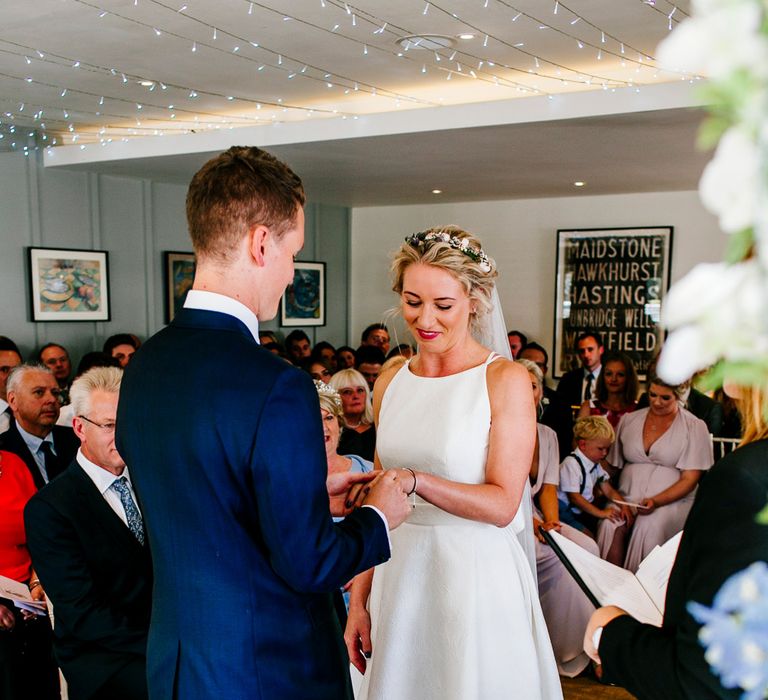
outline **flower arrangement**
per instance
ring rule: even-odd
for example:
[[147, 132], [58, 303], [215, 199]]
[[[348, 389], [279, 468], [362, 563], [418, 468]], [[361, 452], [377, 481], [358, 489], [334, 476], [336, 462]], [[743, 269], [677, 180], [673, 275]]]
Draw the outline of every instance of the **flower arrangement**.
[[703, 624], [699, 636], [706, 649], [705, 659], [719, 676], [724, 688], [744, 688], [743, 700], [759, 700], [768, 696], [768, 563], [757, 562], [727, 580], [715, 597], [712, 609], [691, 601], [688, 605], [688, 610], [697, 622]]
[[703, 173], [699, 189], [704, 206], [718, 217], [721, 227], [730, 236], [725, 262], [699, 265], [670, 289], [661, 314], [664, 324], [671, 330], [657, 369], [670, 382], [680, 383], [700, 370], [711, 367], [704, 381], [708, 388], [720, 387], [725, 379], [742, 385], [767, 384], [768, 374], [768, 0], [692, 0], [692, 14], [660, 45], [657, 58], [660, 65], [686, 73], [700, 73], [710, 77], [702, 93], [711, 113], [701, 130], [700, 141], [707, 147], [717, 144], [716, 154]]
[[[717, 145], [714, 158], [707, 166], [698, 187], [703, 204], [718, 217], [720, 226], [730, 237], [724, 262], [699, 265], [671, 288], [662, 310], [662, 322], [672, 331], [666, 342], [657, 368], [661, 376], [672, 383], [682, 382], [701, 369], [710, 368], [704, 378], [705, 386], [715, 388], [727, 381], [744, 386], [768, 386], [768, 0], [692, 0], [692, 14], [662, 44], [657, 55], [658, 63], [684, 72], [706, 74], [710, 79], [702, 92], [711, 113], [699, 136], [703, 146]], [[692, 601], [687, 610], [702, 625], [698, 638], [706, 650], [705, 658], [725, 688], [743, 688], [743, 700], [757, 700], [768, 697], [768, 564], [760, 561], [728, 578], [716, 595], [711, 609]], [[768, 527], [768, 507], [757, 518]]]
[[490, 272], [492, 268], [490, 260], [483, 250], [471, 246], [466, 239], [462, 239], [445, 232], [419, 232], [411, 235], [405, 238], [405, 242], [414, 247], [418, 247], [422, 245], [436, 241], [448, 244], [450, 247], [458, 250], [477, 262], [480, 268], [484, 272]]

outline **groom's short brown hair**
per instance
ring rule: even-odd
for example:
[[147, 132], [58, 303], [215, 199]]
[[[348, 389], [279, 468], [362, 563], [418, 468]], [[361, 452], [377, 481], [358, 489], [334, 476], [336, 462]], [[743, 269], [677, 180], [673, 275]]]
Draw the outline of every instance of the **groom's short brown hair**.
[[189, 187], [186, 200], [187, 221], [195, 253], [200, 257], [213, 257], [225, 262], [251, 227], [262, 224], [271, 228], [277, 237], [281, 237], [295, 220], [298, 210], [306, 201], [301, 179], [286, 165], [270, 154], [256, 147], [234, 146], [206, 163], [194, 176]]

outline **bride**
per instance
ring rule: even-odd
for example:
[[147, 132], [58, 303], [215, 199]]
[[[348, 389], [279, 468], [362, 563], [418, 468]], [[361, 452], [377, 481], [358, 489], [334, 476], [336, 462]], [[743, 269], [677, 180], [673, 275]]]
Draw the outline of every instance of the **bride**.
[[500, 357], [475, 340], [493, 311], [495, 265], [474, 236], [456, 227], [441, 227], [409, 236], [393, 261], [393, 290], [400, 295], [402, 315], [419, 345], [418, 354], [404, 366], [382, 374], [374, 389], [374, 413], [377, 425], [376, 469], [397, 469], [401, 482], [412, 490], [415, 506], [408, 520], [392, 533], [392, 558], [387, 563], [358, 576], [353, 583], [345, 639], [352, 664], [365, 674], [358, 698], [362, 700], [490, 700], [516, 698], [549, 700], [562, 698], [559, 679], [530, 564], [517, 536], [528, 519], [520, 506], [533, 453], [536, 426], [531, 384], [525, 369]]

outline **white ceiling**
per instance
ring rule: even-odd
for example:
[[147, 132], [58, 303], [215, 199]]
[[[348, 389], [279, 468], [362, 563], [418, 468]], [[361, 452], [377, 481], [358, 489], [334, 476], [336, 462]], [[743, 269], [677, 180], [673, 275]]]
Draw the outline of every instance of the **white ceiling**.
[[[84, 167], [97, 171], [185, 182], [207, 157], [233, 143], [256, 143], [286, 159], [304, 178], [311, 199], [353, 206], [433, 201], [432, 188], [440, 188], [446, 200], [574, 195], [573, 180], [585, 180], [584, 194], [694, 189], [706, 158], [694, 150], [695, 130], [702, 117], [689, 85], [698, 79], [655, 64], [656, 45], [689, 10], [689, 1], [672, 4], [666, 0], [388, 0], [292, 0], [34, 0], [5, 0], [0, 38], [0, 109], [6, 140], [24, 144], [19, 134], [34, 128], [47, 166]], [[404, 35], [442, 35], [451, 46], [427, 51], [423, 39], [397, 44]], [[475, 34], [471, 40], [457, 38], [463, 31]]]

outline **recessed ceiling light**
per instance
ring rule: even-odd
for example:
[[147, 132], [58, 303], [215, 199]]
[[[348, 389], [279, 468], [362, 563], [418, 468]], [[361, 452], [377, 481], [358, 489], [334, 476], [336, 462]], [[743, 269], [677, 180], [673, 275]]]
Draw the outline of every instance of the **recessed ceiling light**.
[[432, 192], [433, 194], [437, 195], [442, 193], [442, 190], [440, 189], [433, 189]]
[[577, 187], [581, 187], [585, 186], [586, 183], [582, 181], [577, 181], [573, 182], [573, 185]]
[[475, 38], [475, 35], [471, 33], [462, 33], [458, 35], [458, 38], [464, 40], [470, 40]]
[[142, 86], [146, 87], [150, 87], [154, 85], [154, 81], [148, 80], [140, 80], [139, 83]]
[[452, 48], [456, 43], [454, 38], [449, 36], [433, 34], [423, 34], [419, 35], [411, 35], [398, 38], [395, 42], [406, 50], [423, 50], [436, 51], [443, 49]]

